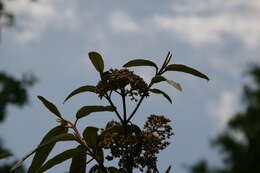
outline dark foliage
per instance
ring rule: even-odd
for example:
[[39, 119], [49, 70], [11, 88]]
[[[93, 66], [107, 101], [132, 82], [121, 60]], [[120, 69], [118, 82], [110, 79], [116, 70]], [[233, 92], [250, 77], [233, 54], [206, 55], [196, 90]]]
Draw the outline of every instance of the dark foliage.
[[[206, 162], [201, 162], [195, 165], [191, 169], [191, 173], [256, 173], [260, 172], [260, 163], [259, 165], [260, 157], [260, 93], [260, 67], [255, 65], [249, 73], [254, 81], [254, 84], [244, 86], [243, 102], [245, 105], [245, 110], [242, 112], [236, 114], [228, 123], [228, 128], [212, 141], [213, 146], [219, 148], [223, 156], [223, 167], [217, 168], [209, 168]], [[237, 135], [242, 136], [237, 139]]]

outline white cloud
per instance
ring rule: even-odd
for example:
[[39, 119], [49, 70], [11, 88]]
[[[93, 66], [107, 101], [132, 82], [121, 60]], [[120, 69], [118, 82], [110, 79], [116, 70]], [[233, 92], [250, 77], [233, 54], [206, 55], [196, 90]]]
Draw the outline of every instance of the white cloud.
[[20, 1], [10, 1], [7, 5], [8, 10], [13, 12], [16, 16], [18, 18], [17, 23], [17, 32], [14, 36], [15, 39], [20, 42], [25, 42], [34, 40], [38, 38], [44, 32], [48, 29], [55, 29], [59, 28], [68, 29], [74, 29], [77, 22], [77, 18], [75, 10], [75, 3], [63, 3], [59, 0], [49, 0], [33, 2], [30, 0], [24, 0]]
[[140, 31], [140, 29], [137, 23], [128, 15], [125, 12], [119, 11], [112, 13], [108, 20], [110, 26], [114, 31], [119, 32], [133, 32]]
[[224, 127], [228, 121], [234, 114], [237, 111], [238, 107], [238, 96], [236, 93], [229, 91], [223, 91], [220, 95], [218, 99], [210, 103], [208, 109], [210, 115], [211, 115], [213, 123], [214, 124], [216, 128], [220, 129]]
[[[249, 46], [256, 46], [260, 44], [260, 5], [259, 1], [253, 0], [249, 2], [240, 0], [236, 1], [232, 0], [227, 2], [225, 1], [220, 1], [212, 0], [207, 2], [199, 0], [198, 2], [185, 1], [181, 3], [177, 3], [173, 5], [172, 10], [172, 14], [168, 15], [155, 15], [153, 19], [155, 24], [158, 28], [171, 34], [175, 37], [178, 37], [183, 40], [189, 42], [194, 45], [198, 44], [219, 43], [223, 42], [225, 39], [224, 33], [230, 35], [239, 39]], [[239, 9], [242, 8], [243, 10]]]

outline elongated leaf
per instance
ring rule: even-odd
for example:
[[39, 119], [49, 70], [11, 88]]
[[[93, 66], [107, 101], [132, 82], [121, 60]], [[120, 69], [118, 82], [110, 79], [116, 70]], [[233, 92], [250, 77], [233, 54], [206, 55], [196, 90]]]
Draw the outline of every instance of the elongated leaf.
[[63, 152], [57, 155], [51, 159], [46, 162], [42, 167], [35, 172], [36, 173], [40, 173], [44, 172], [49, 169], [55, 166], [56, 165], [61, 163], [67, 160], [77, 156], [81, 154], [81, 153], [85, 151], [81, 148], [77, 148], [73, 149], [70, 149]]
[[96, 149], [97, 142], [98, 138], [98, 133], [97, 135], [98, 128], [94, 127], [89, 127], [85, 128], [85, 129], [83, 133], [83, 136], [88, 146], [94, 149]]
[[158, 75], [152, 78], [152, 82], [153, 84], [165, 81], [167, 80], [165, 77]]
[[102, 73], [104, 70], [104, 62], [102, 57], [99, 53], [95, 52], [89, 52], [88, 54], [91, 61], [94, 66], [98, 72]]
[[191, 74], [198, 77], [205, 78], [203, 79], [209, 80], [208, 76], [207, 76], [204, 74], [195, 69], [184, 65], [178, 64], [170, 64], [172, 65], [168, 65], [165, 70], [168, 71], [175, 71], [187, 73]]
[[104, 154], [102, 148], [99, 148], [96, 150], [98, 162], [99, 164], [103, 164], [104, 162]]
[[[61, 134], [63, 134], [67, 132], [67, 129], [63, 128], [65, 127], [57, 126], [48, 132], [43, 139], [38, 147], [34, 149], [30, 152], [26, 154], [12, 167], [10, 171], [12, 171], [21, 166], [24, 160], [25, 160], [29, 157], [34, 153], [37, 151], [41, 150], [42, 149], [43, 151], [45, 146], [46, 148], [46, 153], [47, 157], [50, 151], [48, 153], [48, 150], [50, 150], [54, 147], [53, 142], [50, 142], [53, 138]], [[36, 157], [35, 155], [34, 157]]]
[[160, 94], [164, 96], [171, 104], [172, 102], [172, 101], [170, 97], [164, 92], [158, 89], [151, 89], [148, 91], [150, 91], [156, 94]]
[[128, 67], [143, 66], [151, 66], [156, 68], [157, 69], [158, 69], [157, 65], [153, 62], [149, 60], [141, 59], [134, 59], [136, 60], [132, 60], [122, 66], [124, 67]]
[[176, 88], [177, 90], [182, 91], [182, 88], [180, 84], [176, 82], [171, 80], [167, 80], [167, 83]]
[[11, 156], [12, 156], [12, 154], [8, 152], [4, 152], [6, 153], [1, 153], [0, 156], [0, 160], [3, 159], [7, 158]]
[[[86, 162], [87, 156], [85, 152], [81, 152], [80, 154], [79, 152], [79, 155], [73, 157], [72, 160], [70, 167], [70, 172], [68, 173], [85, 173], [86, 171]], [[78, 148], [80, 148], [83, 146], [78, 146]]]
[[85, 106], [83, 107], [77, 112], [76, 117], [79, 119], [83, 117], [87, 116], [92, 113], [95, 112], [101, 112], [108, 111], [112, 112], [116, 109], [114, 107], [110, 106]]
[[95, 86], [87, 85], [85, 86], [83, 86], [71, 92], [66, 98], [63, 103], [65, 103], [68, 99], [77, 94], [85, 92], [91, 92], [96, 93], [96, 87]]
[[[41, 147], [42, 148], [37, 149], [37, 151], [35, 155], [29, 168], [28, 173], [33, 173], [38, 169], [40, 168], [47, 158], [49, 154], [53, 148], [55, 146], [56, 142], [52, 142], [52, 143], [46, 145]], [[43, 139], [40, 144], [40, 146], [50, 140], [51, 140], [57, 136], [62, 134], [67, 133], [68, 129], [60, 126], [57, 126], [48, 132]]]
[[48, 100], [41, 96], [38, 96], [38, 99], [42, 100], [41, 101], [49, 111], [55, 114], [56, 116], [61, 117], [61, 114], [57, 108], [54, 104], [48, 101]]

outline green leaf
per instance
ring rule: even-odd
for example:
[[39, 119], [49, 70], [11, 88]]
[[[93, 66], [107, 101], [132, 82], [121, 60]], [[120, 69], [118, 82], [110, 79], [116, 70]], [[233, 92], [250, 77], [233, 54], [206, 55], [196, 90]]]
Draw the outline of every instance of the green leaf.
[[68, 99], [77, 94], [85, 92], [91, 92], [96, 93], [96, 87], [95, 86], [87, 85], [85, 86], [83, 86], [71, 92], [66, 98], [63, 103], [65, 103]]
[[89, 127], [85, 128], [85, 129], [83, 133], [83, 136], [88, 146], [94, 149], [95, 150], [97, 145], [98, 133], [97, 135], [98, 128], [94, 127]]
[[89, 52], [88, 54], [91, 61], [94, 66], [98, 72], [103, 73], [104, 69], [104, 62], [102, 57], [99, 53], [95, 52]]
[[187, 66], [179, 64], [170, 64], [172, 65], [168, 65], [165, 70], [168, 71], [175, 71], [187, 73], [191, 74], [195, 76], [203, 78], [207, 80], [209, 80], [209, 78], [204, 74], [198, 71], [197, 70]]
[[172, 101], [170, 97], [164, 92], [158, 89], [150, 89], [148, 90], [156, 94], [160, 94], [164, 96], [171, 104], [172, 102]]
[[154, 84], [157, 83], [162, 82], [168, 80], [162, 76], [158, 75], [154, 76], [156, 77], [153, 77], [151, 82]]
[[[40, 168], [47, 158], [49, 154], [55, 145], [56, 143], [60, 138], [58, 138], [56, 137], [62, 134], [67, 133], [68, 129], [61, 126], [58, 126], [54, 128], [47, 133], [42, 140], [38, 148], [36, 149], [37, 151], [35, 155], [29, 168], [28, 173], [34, 173], [36, 170]], [[51, 140], [54, 142], [47, 142]], [[54, 139], [56, 140], [53, 140]]]
[[48, 101], [48, 100], [41, 96], [38, 96], [38, 98], [50, 112], [54, 113], [55, 115], [61, 118], [61, 114], [57, 108], [54, 104]]
[[118, 169], [114, 167], [109, 167], [108, 169], [108, 173], [118, 173]]
[[103, 164], [104, 162], [104, 154], [102, 148], [98, 148], [96, 151], [98, 162], [99, 164]]
[[[34, 153], [41, 150], [41, 151], [38, 155], [40, 154], [41, 156], [41, 152], [43, 152], [45, 153], [45, 148], [47, 152], [47, 150], [51, 150], [55, 144], [55, 142], [58, 142], [58, 140], [55, 140], [53, 139], [57, 139], [59, 135], [62, 135], [67, 132], [67, 129], [63, 127], [59, 126], [57, 126], [48, 132], [43, 139], [38, 147], [34, 149], [30, 152], [26, 154], [11, 168], [11, 172], [12, 171], [21, 166], [24, 160], [25, 160], [29, 157]], [[64, 141], [68, 140], [67, 138], [65, 139], [64, 140], [65, 136], [62, 140], [60, 137], [60, 141]], [[46, 153], [47, 154], [46, 158], [47, 157], [50, 151]], [[33, 156], [36, 157], [36, 156], [37, 155]]]
[[0, 156], [0, 160], [3, 159], [7, 158], [11, 156], [12, 156], [12, 154], [8, 152], [3, 152], [5, 153], [1, 153]]
[[85, 152], [82, 148], [76, 148], [74, 149], [70, 149], [63, 152], [57, 155], [45, 163], [41, 168], [36, 171], [36, 173], [40, 173], [44, 172], [49, 169], [55, 166], [56, 165], [61, 163], [67, 160], [80, 155], [81, 154]]
[[92, 113], [95, 112], [101, 112], [108, 111], [112, 112], [116, 109], [114, 107], [110, 106], [85, 106], [83, 107], [78, 111], [76, 115], [77, 119], [79, 119], [83, 117], [87, 116]]
[[139, 59], [134, 59], [136, 60], [132, 60], [122, 66], [124, 67], [128, 67], [143, 66], [151, 66], [156, 68], [157, 69], [158, 69], [157, 65], [153, 62], [149, 60]]
[[182, 88], [180, 84], [174, 81], [170, 80], [166, 80], [166, 82], [177, 89], [177, 90], [182, 91]]
[[[87, 156], [85, 152], [81, 152], [80, 154], [79, 152], [79, 155], [73, 157], [72, 160], [70, 167], [70, 172], [68, 173], [85, 173], [86, 171], [86, 162]], [[78, 146], [78, 148], [80, 148], [83, 146]]]

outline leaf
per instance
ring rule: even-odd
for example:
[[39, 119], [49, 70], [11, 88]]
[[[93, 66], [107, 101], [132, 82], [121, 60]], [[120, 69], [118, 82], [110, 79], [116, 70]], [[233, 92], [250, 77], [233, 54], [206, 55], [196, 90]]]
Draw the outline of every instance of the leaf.
[[158, 89], [150, 89], [148, 90], [156, 94], [162, 94], [171, 104], [172, 102], [172, 101], [170, 97], [164, 92]]
[[[49, 151], [50, 147], [52, 149], [54, 145], [53, 146], [53, 141], [52, 141], [54, 137], [56, 137], [60, 134], [66, 133], [67, 131], [67, 129], [61, 126], [57, 126], [48, 132], [43, 139], [38, 147], [34, 149], [30, 152], [26, 154], [11, 168], [11, 172], [12, 171], [21, 166], [24, 160], [25, 160], [29, 157], [34, 153], [39, 150], [42, 149], [42, 154], [44, 151], [44, 153], [47, 154], [46, 158], [48, 155], [50, 153], [45, 153], [44, 149], [44, 147], [48, 148]], [[36, 157], [36, 156], [37, 155], [33, 156]], [[48, 145], [49, 144], [51, 145]]]
[[[70, 167], [70, 172], [68, 173], [85, 173], [86, 171], [86, 162], [87, 156], [85, 152], [81, 152], [80, 154], [79, 152], [79, 155], [73, 157], [72, 160]], [[83, 146], [78, 146], [78, 148], [80, 148]]]
[[81, 148], [73, 148], [75, 149], [70, 149], [63, 152], [57, 155], [51, 159], [46, 162], [41, 168], [36, 171], [36, 173], [40, 173], [44, 172], [49, 169], [55, 166], [56, 165], [61, 163], [67, 160], [77, 156], [81, 154], [81, 153], [85, 151]]
[[102, 57], [99, 53], [95, 52], [89, 52], [88, 54], [91, 61], [94, 66], [98, 72], [103, 73], [104, 69], [104, 62]]
[[171, 169], [171, 166], [169, 166], [166, 171], [165, 173], [170, 173]]
[[89, 127], [85, 128], [85, 129], [83, 133], [83, 136], [88, 146], [94, 149], [95, 149], [97, 144], [98, 134], [97, 135], [98, 128], [94, 127]]
[[12, 154], [8, 152], [3, 152], [5, 153], [1, 153], [0, 156], [0, 160], [3, 159], [7, 158], [11, 156], [12, 156]]
[[99, 164], [103, 164], [104, 162], [104, 154], [102, 148], [98, 148], [96, 151], [98, 162]]
[[[55, 145], [59, 138], [57, 138], [57, 136], [62, 134], [67, 133], [68, 129], [61, 126], [58, 126], [54, 128], [47, 133], [42, 140], [38, 148], [36, 149], [37, 151], [35, 155], [29, 168], [28, 173], [33, 173], [38, 169], [40, 168], [47, 158], [49, 154]], [[48, 143], [46, 143], [50, 140], [54, 140], [52, 139], [55, 138], [54, 142]], [[44, 144], [46, 145], [43, 145]]]
[[116, 109], [114, 107], [110, 106], [85, 106], [83, 107], [78, 111], [76, 115], [77, 119], [79, 119], [83, 117], [87, 116], [92, 113], [95, 112], [101, 112], [108, 111], [112, 112]]
[[63, 103], [65, 103], [68, 99], [77, 94], [84, 92], [91, 92], [96, 93], [96, 87], [95, 86], [87, 85], [85, 86], [83, 86], [71, 92], [66, 98]]
[[158, 75], [157, 74], [154, 78], [153, 76], [151, 83], [153, 84], [161, 82], [168, 80], [162, 76]]
[[157, 65], [153, 62], [149, 60], [139, 59], [134, 59], [136, 60], [132, 60], [123, 65], [123, 67], [128, 67], [143, 66], [151, 66], [156, 68], [157, 69], [158, 69]]
[[168, 65], [165, 70], [168, 71], [175, 71], [187, 73], [191, 74], [195, 76], [203, 78], [207, 80], [209, 80], [209, 78], [204, 74], [198, 71], [197, 70], [187, 66], [179, 64], [170, 64], [172, 65]]
[[47, 100], [43, 97], [42, 96], [38, 96], [38, 99], [41, 100], [41, 101], [48, 110], [56, 115], [61, 118], [61, 114], [55, 105]]
[[180, 84], [174, 81], [170, 80], [166, 80], [166, 82], [177, 89], [177, 90], [182, 91], [182, 88]]
[[114, 167], [109, 167], [108, 169], [108, 173], [118, 173], [118, 169]]

